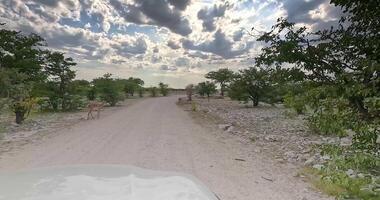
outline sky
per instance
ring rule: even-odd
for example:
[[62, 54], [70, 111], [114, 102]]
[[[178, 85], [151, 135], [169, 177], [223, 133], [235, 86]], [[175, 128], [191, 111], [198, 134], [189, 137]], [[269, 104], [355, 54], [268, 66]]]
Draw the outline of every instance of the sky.
[[138, 77], [143, 79], [147, 86], [155, 85], [159, 82], [168, 83], [171, 87], [180, 88], [190, 83], [197, 83], [204, 80], [204, 73], [221, 68], [228, 68], [235, 71], [252, 66], [254, 62], [254, 57], [259, 54], [264, 44], [257, 42], [256, 37], [249, 33], [253, 26], [258, 31], [269, 31], [279, 17], [284, 17], [300, 26], [306, 26], [310, 31], [328, 27], [337, 22], [341, 13], [340, 9], [329, 4], [329, 0], [0, 0], [0, 22], [5, 24], [3, 28], [22, 31], [26, 33], [37, 33], [46, 39], [48, 45], [51, 50], [63, 52], [68, 56], [74, 58], [76, 62], [77, 79], [84, 79], [89, 80], [107, 73], [111, 73], [118, 78]]

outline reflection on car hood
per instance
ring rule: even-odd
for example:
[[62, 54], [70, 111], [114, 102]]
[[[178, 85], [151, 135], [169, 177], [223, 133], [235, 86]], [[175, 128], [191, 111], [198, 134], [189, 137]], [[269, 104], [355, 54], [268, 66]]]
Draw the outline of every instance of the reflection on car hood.
[[17, 172], [0, 173], [0, 200], [216, 200], [215, 196], [200, 182], [192, 176], [176, 173], [153, 171], [134, 167], [118, 166], [76, 166], [74, 167], [63, 167], [39, 169], [27, 171]]

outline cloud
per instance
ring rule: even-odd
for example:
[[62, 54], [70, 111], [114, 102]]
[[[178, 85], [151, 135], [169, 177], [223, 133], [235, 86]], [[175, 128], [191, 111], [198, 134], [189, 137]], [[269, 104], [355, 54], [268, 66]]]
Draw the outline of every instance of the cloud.
[[174, 6], [178, 9], [183, 10], [185, 10], [187, 6], [191, 3], [191, 0], [168, 0], [170, 4]]
[[160, 68], [160, 70], [165, 71], [176, 71], [179, 69], [177, 67], [165, 65], [161, 65]]
[[233, 35], [233, 40], [236, 41], [241, 41], [242, 38], [244, 34], [242, 30], [238, 30], [234, 32]]
[[209, 56], [199, 51], [186, 51], [185, 54], [186, 55], [191, 58], [195, 58], [208, 59], [209, 57]]
[[181, 47], [179, 44], [172, 40], [171, 40], [167, 42], [167, 46], [171, 47], [170, 48], [175, 50], [176, 49], [182, 48]]
[[180, 57], [181, 58], [177, 58], [175, 61], [175, 65], [178, 67], [185, 67], [190, 65], [190, 60], [188, 58]]
[[132, 56], [140, 54], [145, 54], [145, 53], [147, 50], [147, 44], [144, 38], [140, 37], [141, 38], [138, 38], [134, 41], [125, 41], [117, 44], [113, 44], [112, 47], [117, 50], [118, 55], [120, 55], [129, 58]]
[[203, 30], [206, 31], [210, 32], [215, 30], [216, 29], [215, 20], [220, 17], [223, 17], [228, 6], [228, 4], [223, 4], [225, 5], [214, 5], [213, 7], [200, 9], [197, 15], [198, 19], [202, 20], [203, 21], [202, 26], [203, 26]]
[[182, 40], [182, 44], [184, 49], [198, 50], [200, 51], [212, 53], [226, 59], [234, 58], [235, 57], [243, 54], [247, 52], [252, 46], [252, 42], [250, 42], [243, 46], [237, 49], [233, 49], [233, 42], [228, 39], [224, 33], [219, 29], [219, 30], [214, 33], [213, 38], [211, 41], [206, 41], [200, 44], [194, 44], [194, 42], [190, 40], [186, 39]]
[[[330, 0], [314, 0], [310, 1], [302, 0], [287, 0], [283, 2], [283, 7], [287, 13], [287, 19], [291, 22], [298, 23], [302, 23], [312, 25], [316, 28], [329, 28], [330, 25], [336, 24], [340, 17], [342, 13], [341, 9], [330, 4], [329, 5]], [[319, 18], [314, 16], [320, 14]], [[322, 12], [325, 16], [320, 16]]]
[[[161, 27], [165, 27], [173, 32], [184, 36], [189, 35], [192, 31], [189, 21], [180, 13], [186, 8], [190, 1], [186, 0], [175, 1], [157, 0], [135, 0], [133, 4], [129, 4], [123, 3], [119, 0], [111, 0], [110, 2], [113, 7], [126, 21], [138, 24], [143, 24], [156, 25]], [[173, 4], [173, 7], [169, 6]]]
[[123, 17], [126, 21], [138, 24], [143, 24], [147, 23], [147, 19], [148, 20], [145, 15], [144, 16], [140, 9], [140, 8], [134, 5], [130, 4], [125, 4], [118, 0], [110, 0], [110, 4], [119, 14], [119, 15]]

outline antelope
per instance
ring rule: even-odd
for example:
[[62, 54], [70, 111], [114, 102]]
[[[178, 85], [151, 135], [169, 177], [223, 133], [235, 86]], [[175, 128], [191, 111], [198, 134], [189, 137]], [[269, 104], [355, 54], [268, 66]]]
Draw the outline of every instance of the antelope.
[[95, 119], [92, 113], [94, 111], [98, 112], [97, 113], [97, 117], [99, 120], [100, 114], [100, 112], [102, 108], [103, 108], [105, 104], [104, 102], [92, 101], [90, 103], [89, 101], [88, 108], [89, 110], [88, 111], [87, 120], [89, 120], [91, 114], [91, 118], [94, 119]]

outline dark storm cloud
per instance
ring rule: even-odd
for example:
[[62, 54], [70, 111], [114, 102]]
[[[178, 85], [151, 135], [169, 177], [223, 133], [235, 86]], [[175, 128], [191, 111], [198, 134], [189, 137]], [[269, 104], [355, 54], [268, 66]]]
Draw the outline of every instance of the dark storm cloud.
[[222, 57], [226, 59], [234, 58], [235, 57], [243, 54], [247, 52], [252, 47], [252, 43], [250, 42], [242, 48], [235, 50], [233, 50], [233, 42], [227, 39], [226, 35], [219, 29], [219, 30], [215, 32], [213, 39], [214, 40], [208, 41], [207, 41], [198, 45], [194, 44], [195, 43], [190, 40], [186, 39], [182, 40], [182, 44], [183, 48], [193, 50], [197, 50], [205, 52], [213, 53], [214, 54]]
[[171, 47], [169, 48], [176, 50], [174, 49], [178, 49], [182, 47], [177, 43], [171, 40], [169, 42], [168, 40], [167, 46]]
[[223, 5], [215, 5], [212, 7], [208, 8], [204, 8], [199, 11], [197, 15], [198, 19], [202, 20], [204, 22], [202, 23], [203, 29], [204, 31], [208, 31], [210, 32], [215, 30], [216, 28], [215, 24], [215, 20], [220, 17], [223, 17], [228, 6], [229, 5], [225, 4]]
[[[314, 25], [313, 29], [317, 30], [322, 29], [328, 28], [332, 25], [336, 25], [342, 13], [341, 9], [330, 4], [330, 0], [313, 0], [309, 1], [303, 0], [287, 0], [283, 2], [283, 6], [287, 13], [287, 18], [290, 22], [299, 23], [304, 23]], [[323, 21], [319, 19], [313, 19], [309, 12], [312, 10], [316, 10], [321, 4], [324, 4], [328, 7], [323, 11], [327, 11], [326, 16], [334, 20], [327, 21]], [[318, 13], [322, 11], [317, 10]]]
[[127, 21], [130, 22], [137, 24], [141, 24], [146, 23], [145, 17], [139, 8], [134, 5], [128, 4], [129, 5], [121, 3], [119, 0], [110, 0], [110, 3], [113, 7], [119, 14], [122, 17]]
[[[184, 10], [190, 1], [186, 0], [175, 1], [159, 0], [135, 0], [135, 5], [125, 4], [118, 0], [110, 0], [111, 4], [126, 21], [139, 24], [147, 24], [161, 26], [167, 28], [173, 32], [184, 36], [189, 35], [192, 31], [188, 20], [182, 16], [181, 11]], [[169, 7], [173, 4], [173, 8]]]

